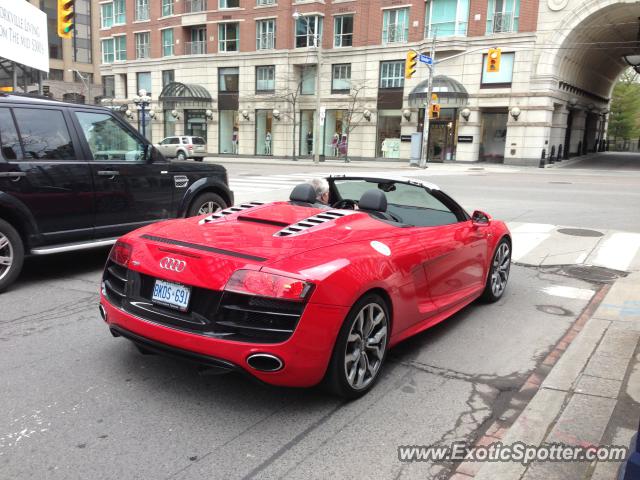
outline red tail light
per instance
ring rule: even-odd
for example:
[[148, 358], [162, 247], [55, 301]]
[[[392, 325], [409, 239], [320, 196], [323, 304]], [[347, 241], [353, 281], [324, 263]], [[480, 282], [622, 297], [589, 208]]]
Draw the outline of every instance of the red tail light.
[[256, 271], [248, 270], [238, 270], [232, 276], [225, 287], [225, 291], [289, 300], [296, 301], [303, 301], [311, 290], [312, 284], [293, 278]]
[[189, 145], [187, 146], [188, 150], [193, 150], [194, 146], [193, 148], [193, 145]]
[[118, 264], [124, 267], [128, 267], [128, 263], [129, 263], [132, 252], [132, 247], [128, 244], [121, 241], [117, 241], [112, 248], [109, 255], [109, 259]]

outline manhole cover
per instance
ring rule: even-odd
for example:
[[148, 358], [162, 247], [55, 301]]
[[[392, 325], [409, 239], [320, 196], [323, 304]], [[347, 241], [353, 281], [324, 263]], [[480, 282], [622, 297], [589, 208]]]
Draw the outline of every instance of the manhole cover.
[[551, 181], [548, 183], [552, 184], [569, 185], [573, 184], [571, 183], [573, 182], [559, 181]]
[[572, 228], [563, 228], [558, 230], [558, 232], [567, 235], [571, 236], [586, 237], [602, 237], [604, 234], [598, 231], [586, 229]]
[[573, 314], [572, 312], [562, 307], [557, 306], [553, 305], [536, 305], [536, 309], [541, 312], [553, 315], [560, 316], [572, 316]]
[[627, 273], [602, 267], [579, 265], [564, 266], [559, 273], [563, 273], [568, 276], [590, 282], [599, 283], [609, 283], [614, 281], [621, 277], [625, 277]]
[[470, 171], [482, 171], [485, 169], [482, 167], [471, 167], [467, 169]]

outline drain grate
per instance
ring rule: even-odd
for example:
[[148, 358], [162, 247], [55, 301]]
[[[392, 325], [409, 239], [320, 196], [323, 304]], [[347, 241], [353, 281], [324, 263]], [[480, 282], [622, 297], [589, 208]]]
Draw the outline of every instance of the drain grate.
[[571, 265], [562, 267], [560, 272], [556, 273], [562, 273], [570, 277], [575, 278], [594, 283], [609, 283], [626, 276], [626, 272], [623, 272], [602, 267], [579, 265]]
[[604, 236], [604, 233], [595, 230], [575, 228], [562, 228], [557, 230], [560, 233], [565, 235], [581, 237], [600, 237]]

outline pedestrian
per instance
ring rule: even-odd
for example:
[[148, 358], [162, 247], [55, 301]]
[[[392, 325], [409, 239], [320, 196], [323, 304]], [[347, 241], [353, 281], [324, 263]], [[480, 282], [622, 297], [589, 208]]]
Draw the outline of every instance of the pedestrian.
[[238, 128], [234, 128], [232, 136], [233, 154], [237, 154], [238, 152], [239, 133], [237, 129]]

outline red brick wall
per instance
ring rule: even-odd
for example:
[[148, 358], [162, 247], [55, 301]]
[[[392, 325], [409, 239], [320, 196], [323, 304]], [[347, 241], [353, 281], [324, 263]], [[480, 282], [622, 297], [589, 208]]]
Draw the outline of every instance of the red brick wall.
[[[468, 36], [483, 36], [486, 32], [486, 27], [488, 3], [488, 0], [470, 0], [470, 8], [468, 28]], [[480, 20], [476, 21], [475, 16], [479, 14], [480, 16]]]
[[520, 0], [520, 9], [519, 32], [535, 32], [537, 29], [538, 11], [540, 2], [537, 0]]

